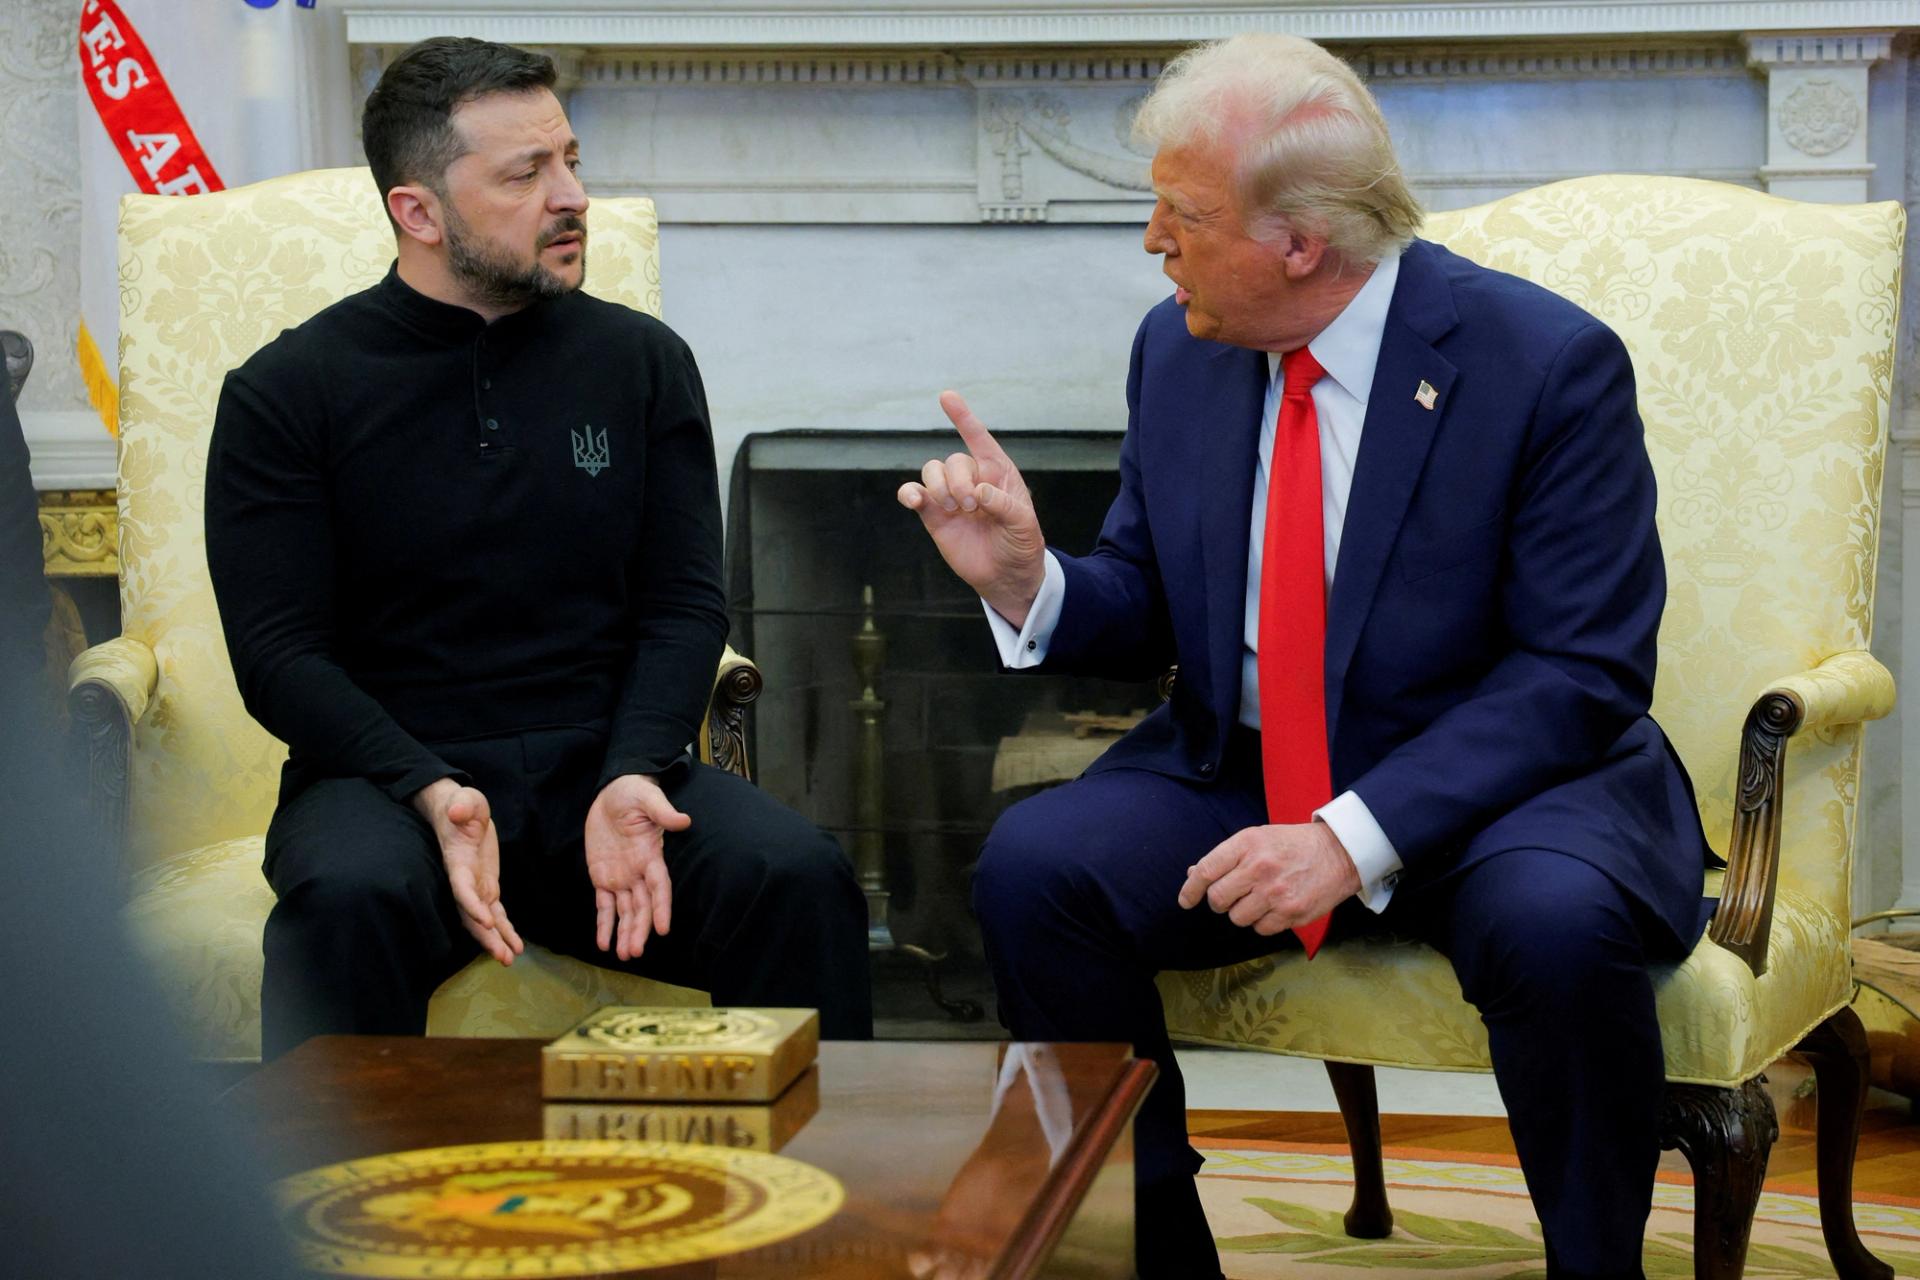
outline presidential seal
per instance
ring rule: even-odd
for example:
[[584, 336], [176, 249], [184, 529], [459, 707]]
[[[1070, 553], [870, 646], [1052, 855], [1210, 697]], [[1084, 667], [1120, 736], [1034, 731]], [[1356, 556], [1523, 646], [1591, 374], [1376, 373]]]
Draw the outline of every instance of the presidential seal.
[[455, 1275], [473, 1279], [583, 1276], [716, 1258], [797, 1235], [828, 1220], [844, 1202], [844, 1188], [831, 1174], [794, 1160], [764, 1153], [675, 1144], [586, 1141], [533, 1141], [427, 1149], [361, 1159], [314, 1170], [275, 1184], [275, 1205], [301, 1266], [315, 1271], [349, 1276], [415, 1278]]

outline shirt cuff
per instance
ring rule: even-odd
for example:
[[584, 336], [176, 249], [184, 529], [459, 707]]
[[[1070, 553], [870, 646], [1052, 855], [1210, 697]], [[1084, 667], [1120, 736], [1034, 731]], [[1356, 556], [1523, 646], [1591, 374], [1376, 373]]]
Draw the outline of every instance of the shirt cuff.
[[1377, 914], [1385, 909], [1399, 881], [1403, 863], [1390, 841], [1365, 803], [1357, 794], [1349, 789], [1312, 814], [1314, 818], [1325, 823], [1344, 847], [1359, 873], [1362, 887], [1357, 896], [1367, 908]]
[[1017, 633], [1011, 623], [983, 600], [982, 605], [999, 652], [1002, 666], [1014, 670], [1036, 667], [1045, 660], [1050, 638], [1058, 622], [1064, 601], [1065, 585], [1064, 572], [1053, 553], [1047, 550], [1044, 555], [1044, 579], [1022, 627]]
[[678, 784], [691, 768], [693, 761], [692, 749], [686, 749], [664, 762], [657, 757], [639, 756], [622, 756], [610, 757], [604, 762], [598, 785], [600, 791], [617, 778], [629, 774], [651, 777], [663, 791]]
[[390, 798], [401, 803], [409, 803], [414, 794], [443, 778], [449, 778], [464, 787], [473, 785], [471, 776], [463, 770], [456, 769], [434, 756], [428, 755], [396, 781], [386, 784], [383, 788]]

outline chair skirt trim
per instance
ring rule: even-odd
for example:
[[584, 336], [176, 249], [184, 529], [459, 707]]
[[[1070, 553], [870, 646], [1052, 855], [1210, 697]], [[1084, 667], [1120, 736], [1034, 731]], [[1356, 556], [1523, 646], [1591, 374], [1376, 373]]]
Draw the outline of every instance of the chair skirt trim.
[[[1193, 1034], [1174, 1028], [1170, 1033], [1176, 1046], [1228, 1048], [1327, 1062], [1443, 1073], [1490, 1074], [1492, 1070], [1490, 1063], [1468, 1064], [1448, 1064], [1412, 1061], [1347, 1054], [1322, 1054], [1248, 1043], [1225, 1038]], [[1797, 1047], [1804, 1039], [1841, 1010], [1850, 1007], [1858, 985], [1850, 983], [1848, 999], [1825, 1008], [1769, 1052], [1758, 1064], [1733, 1077], [1713, 1077], [1693, 1075], [1668, 1075], [1667, 1082], [1737, 1090], [1764, 1072], [1769, 1065]]]

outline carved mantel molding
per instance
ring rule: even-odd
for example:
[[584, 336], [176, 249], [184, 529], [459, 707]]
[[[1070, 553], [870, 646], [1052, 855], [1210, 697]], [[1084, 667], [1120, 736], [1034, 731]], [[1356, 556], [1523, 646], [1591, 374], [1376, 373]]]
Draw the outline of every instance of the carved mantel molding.
[[[1867, 156], [1868, 72], [1920, 18], [1910, 0], [1548, 0], [1534, 5], [1417, 0], [1359, 5], [1298, 0], [1215, 0], [1211, 3], [937, 0], [579, 0], [558, 11], [525, 0], [357, 0], [344, 12], [356, 76], [364, 90], [396, 49], [431, 34], [465, 34], [544, 48], [557, 58], [564, 92], [606, 94], [710, 90], [971, 91], [976, 134], [971, 172], [952, 162], [898, 165], [891, 176], [824, 161], [791, 174], [774, 165], [715, 167], [714, 150], [669, 162], [607, 160], [588, 179], [607, 194], [654, 193], [666, 223], [1135, 223], [1146, 216], [1146, 160], [1115, 127], [1181, 46], [1242, 30], [1284, 30], [1330, 42], [1374, 85], [1401, 86], [1662, 79], [1767, 80], [1767, 142], [1763, 163], [1690, 159], [1676, 168], [1638, 162], [1633, 170], [1714, 178], [1813, 200], [1864, 200], [1873, 171]], [[1587, 172], [1587, 168], [1549, 169], [1537, 158], [1501, 173], [1409, 169], [1416, 191], [1440, 206]], [[790, 114], [797, 99], [768, 109]]]
[[[628, 50], [615, 48], [569, 49], [571, 63], [549, 46], [563, 68], [563, 87], [657, 88], [732, 85], [815, 85], [839, 88], [1034, 82], [1153, 82], [1179, 44], [1142, 49], [1057, 51], [1031, 48], [984, 52], [853, 50]], [[1753, 61], [1732, 35], [1716, 38], [1624, 38], [1599, 41], [1429, 43], [1343, 49], [1343, 54], [1367, 81], [1521, 80], [1729, 74]]]
[[1865, 201], [1873, 168], [1867, 159], [1868, 78], [1871, 67], [1891, 56], [1896, 33], [1892, 30], [1849, 32], [1802, 30], [1746, 35], [1749, 63], [1768, 75], [1769, 160], [1762, 172], [1770, 191], [1793, 198], [1842, 202]]
[[1536, 3], [1411, 0], [1360, 5], [1334, 0], [1220, 0], [1175, 5], [1158, 0], [1010, 4], [994, 0], [576, 0], [564, 10], [541, 10], [524, 0], [361, 0], [345, 9], [348, 39], [354, 44], [405, 44], [436, 34], [461, 34], [521, 44], [647, 48], [726, 48], [1181, 44], [1252, 30], [1286, 31], [1322, 41], [1460, 40], [1671, 35], [1777, 30], [1818, 31], [1899, 28], [1914, 24], [1911, 0], [1544, 0]]

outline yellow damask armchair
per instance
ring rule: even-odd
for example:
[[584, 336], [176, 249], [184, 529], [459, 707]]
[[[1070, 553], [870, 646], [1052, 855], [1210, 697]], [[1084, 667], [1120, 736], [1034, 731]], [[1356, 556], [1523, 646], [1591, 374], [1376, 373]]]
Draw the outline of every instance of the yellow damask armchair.
[[[1895, 700], [1891, 674], [1868, 653], [1905, 218], [1899, 205], [1833, 206], [1795, 203], [1740, 188], [1685, 179], [1607, 176], [1557, 183], [1469, 210], [1433, 215], [1424, 234], [1476, 261], [1538, 282], [1582, 305], [1615, 328], [1631, 352], [1660, 493], [1658, 515], [1670, 582], [1653, 711], [1691, 771], [1710, 842], [1729, 862], [1705, 887], [1722, 901], [1707, 936], [1684, 963], [1654, 972], [1669, 1084], [1664, 1145], [1683, 1149], [1696, 1171], [1696, 1276], [1738, 1277], [1777, 1119], [1759, 1078], [1768, 1064], [1795, 1048], [1813, 1061], [1819, 1090], [1818, 1153], [1822, 1223], [1835, 1270], [1843, 1278], [1892, 1276], [1861, 1244], [1851, 1217], [1851, 1168], [1865, 1093], [1866, 1043], [1851, 1005], [1849, 926], [1864, 722], [1887, 715]], [[1357, 1237], [1389, 1231], [1372, 1065], [1489, 1071], [1486, 1032], [1442, 955], [1410, 940], [1368, 935], [1329, 946], [1311, 964], [1296, 950], [1216, 971], [1163, 974], [1160, 985], [1175, 1038], [1325, 1059], [1355, 1152], [1356, 1196], [1346, 1226]]]
[[[204, 560], [202, 497], [207, 446], [223, 376], [282, 330], [381, 278], [394, 255], [392, 232], [366, 169], [306, 172], [206, 197], [130, 197], [120, 218], [121, 334], [119, 487], [122, 635], [79, 656], [69, 675], [69, 706], [86, 741], [98, 837], [123, 851], [130, 876], [129, 917], [196, 1055], [214, 1061], [258, 1058], [262, 928], [274, 900], [259, 867], [285, 749], [246, 714], [231, 671]], [[594, 967], [531, 945], [510, 969], [479, 960], [441, 986], [429, 1008], [430, 1033], [551, 1036], [606, 1003], [705, 1004], [705, 995]], [[591, 288], [600, 296], [659, 315], [657, 225], [651, 200], [595, 199]], [[757, 668], [729, 650], [698, 742], [702, 759], [747, 775], [743, 711], [761, 689]]]

